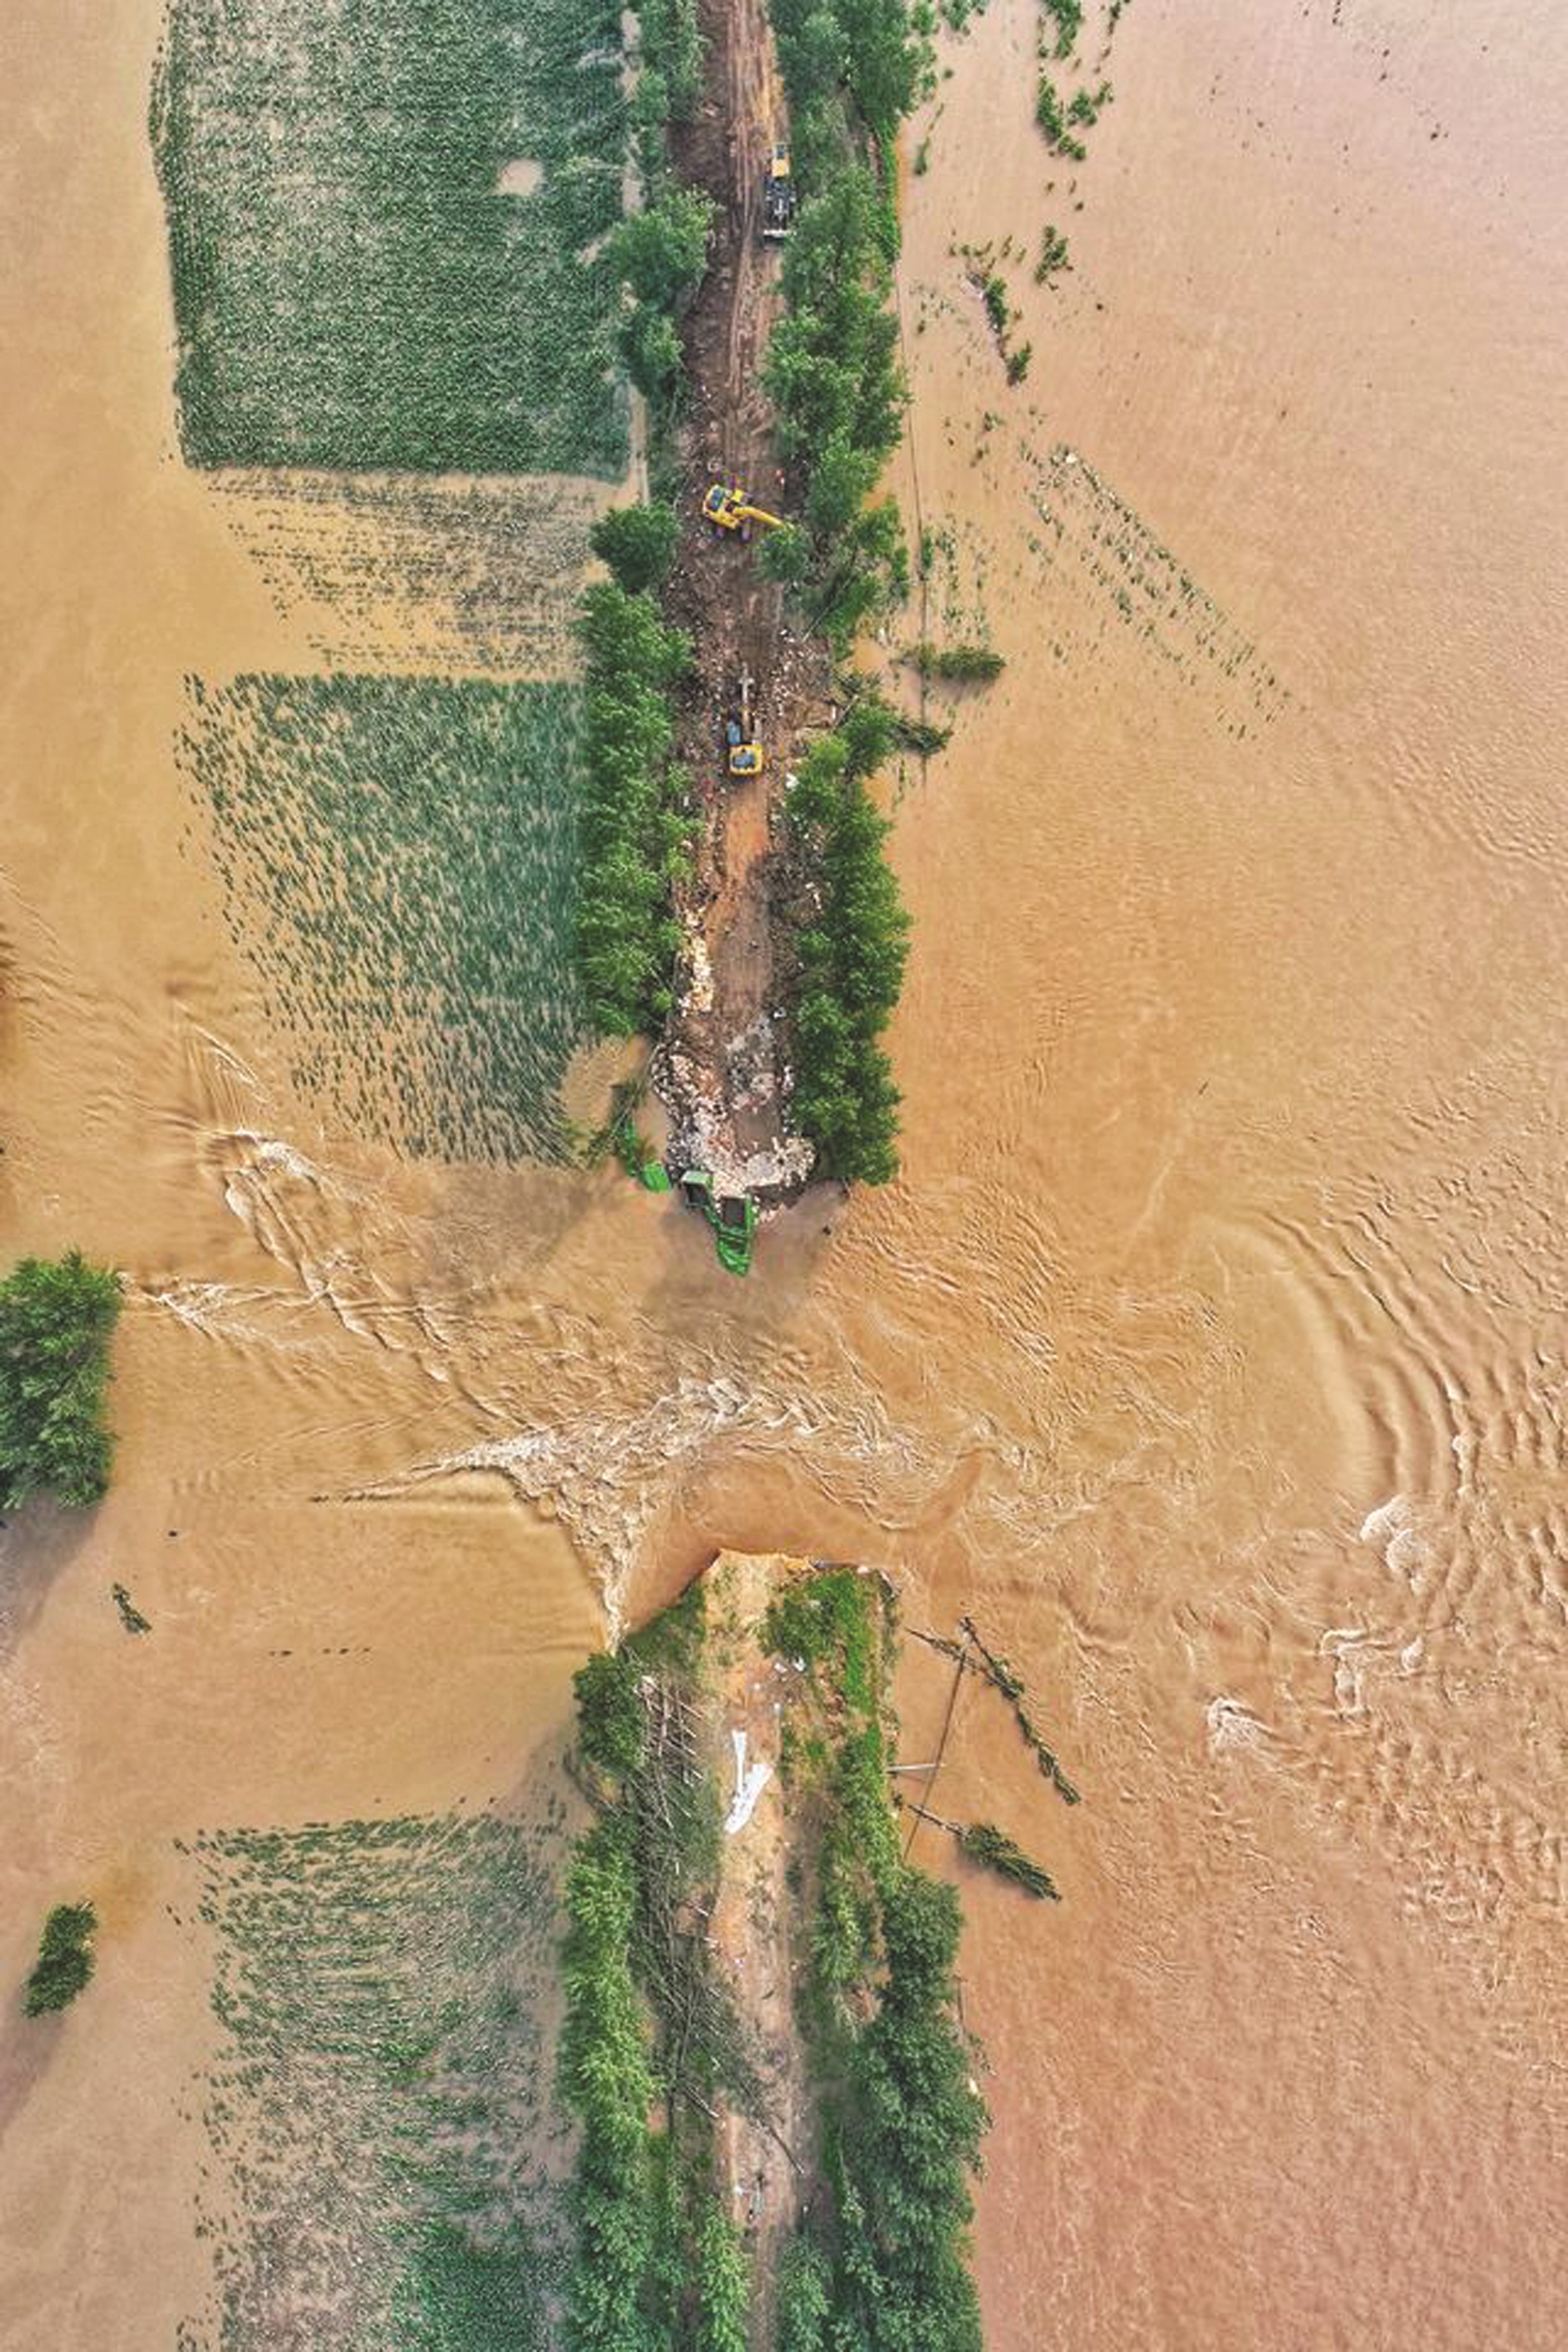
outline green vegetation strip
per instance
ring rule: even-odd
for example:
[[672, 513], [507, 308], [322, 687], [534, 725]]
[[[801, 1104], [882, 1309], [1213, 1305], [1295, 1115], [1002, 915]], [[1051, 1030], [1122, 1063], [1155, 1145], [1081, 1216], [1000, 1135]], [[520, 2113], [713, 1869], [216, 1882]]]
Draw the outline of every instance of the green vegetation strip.
[[958, 1832], [958, 1843], [970, 1858], [1017, 1885], [1034, 1898], [1060, 1900], [1050, 1874], [994, 1824], [982, 1822], [970, 1825]]
[[925, 85], [929, 61], [901, 0], [771, 0], [771, 11], [791, 109], [792, 155], [805, 197], [785, 251], [783, 276], [785, 313], [771, 341], [763, 380], [777, 414], [780, 445], [802, 492], [799, 520], [771, 535], [763, 554], [768, 569], [799, 593], [811, 622], [841, 655], [876, 613], [907, 594], [910, 571], [895, 501], [872, 495], [900, 436], [906, 389], [899, 362], [893, 272], [900, 244], [889, 143]]
[[701, 1762], [693, 1720], [704, 1677], [706, 1627], [703, 1588], [694, 1585], [681, 1601], [614, 1654], [592, 1658], [577, 1677], [580, 1758], [595, 1783], [601, 1818], [577, 1845], [568, 1878], [561, 2089], [583, 2127], [571, 2208], [577, 2238], [567, 2294], [570, 2352], [744, 2352], [748, 2282], [740, 2241], [712, 2190], [717, 2159], [711, 2116], [721, 2095], [752, 2108], [759, 2096], [756, 2066], [727, 1991], [713, 1972], [703, 1927], [720, 1871], [720, 1806], [713, 1780]]
[[113, 1444], [106, 1412], [110, 1344], [121, 1305], [121, 1281], [114, 1272], [89, 1265], [77, 1250], [58, 1261], [23, 1259], [0, 1284], [0, 1508], [16, 1509], [35, 1494], [48, 1494], [63, 1504], [83, 1507], [100, 1500], [109, 1486]]
[[[674, 885], [690, 872], [689, 780], [673, 762], [673, 693], [691, 664], [690, 640], [663, 620], [659, 600], [676, 552], [679, 527], [673, 508], [662, 499], [650, 506], [614, 510], [595, 525], [591, 542], [613, 577], [587, 588], [579, 604], [577, 628], [586, 660], [586, 743], [577, 836], [579, 879], [574, 927], [576, 970], [588, 1020], [598, 1035], [625, 1036], [658, 1029], [670, 1010], [672, 965], [680, 940], [671, 905]], [[670, 131], [689, 116], [701, 92], [703, 52], [694, 0], [640, 0], [638, 75], [633, 100], [633, 149], [641, 184], [642, 206], [622, 223], [609, 244], [608, 263], [622, 291], [618, 347], [632, 380], [647, 400], [649, 471], [660, 488], [673, 488], [675, 427], [685, 400], [679, 324], [705, 268], [713, 208], [705, 194], [675, 180], [669, 162]]]
[[[358, 0], [346, 11], [303, 0], [173, 0], [153, 91], [151, 129], [168, 219], [183, 445], [194, 464], [491, 472], [565, 470], [618, 476], [627, 454], [625, 399], [614, 378], [618, 276], [603, 243], [619, 219], [626, 127], [616, 0]], [[502, 177], [515, 163], [543, 167], [532, 188], [514, 193]]]
[[190, 1850], [217, 1958], [212, 1999], [222, 2043], [205, 2087], [203, 2113], [221, 2185], [201, 2224], [214, 2249], [216, 2307], [209, 2325], [181, 2338], [244, 2352], [541, 2352], [556, 2341], [555, 2305], [565, 2262], [559, 2190], [548, 2174], [547, 2152], [559, 2129], [541, 2059], [541, 2011], [552, 1929], [552, 1848], [563, 1822], [558, 1807], [531, 1829], [493, 1816], [350, 1822], [291, 1831], [205, 1834]]
[[923, 640], [913, 647], [909, 658], [921, 676], [956, 682], [990, 682], [999, 677], [1005, 666], [1004, 657], [992, 647], [963, 644], [939, 647]]
[[[783, 2352], [978, 2352], [980, 2315], [967, 2265], [970, 2191], [986, 2112], [971, 2082], [973, 2051], [956, 2020], [952, 1973], [959, 1924], [956, 1895], [900, 1860], [888, 1775], [885, 1675], [890, 1630], [879, 1585], [847, 1568], [813, 1570], [776, 1599], [763, 1629], [763, 1645], [810, 1670], [783, 1746], [785, 1799], [805, 1830], [795, 1942], [808, 1958], [796, 2018], [807, 2049], [816, 2126], [807, 2215], [779, 2266], [773, 2344]], [[765, 2116], [767, 2096], [701, 1934], [718, 1872], [718, 1799], [700, 1759], [709, 1634], [704, 1589], [695, 1585], [675, 1609], [577, 1677], [580, 1756], [599, 1796], [600, 1819], [577, 1847], [569, 1880], [563, 2088], [584, 2127], [573, 2205], [578, 2239], [568, 2298], [569, 2352], [741, 2352], [747, 2340], [747, 2250], [719, 2200], [730, 2193], [711, 2126], [721, 2101]]]
[[[579, 630], [587, 662], [585, 745], [577, 835], [578, 880], [574, 940], [577, 971], [589, 1022], [600, 1034], [629, 1035], [658, 1025], [671, 1007], [670, 971], [680, 937], [670, 908], [673, 884], [689, 867], [688, 779], [672, 761], [674, 730], [669, 694], [692, 658], [689, 639], [665, 625], [651, 588], [628, 589], [616, 579], [590, 585], [581, 602]], [[623, 578], [643, 578], [649, 551], [626, 533], [624, 544], [596, 533], [595, 544], [616, 561]]]
[[572, 950], [576, 850], [573, 814], [582, 734], [581, 698], [575, 688], [383, 677], [244, 677], [222, 691], [196, 686], [185, 750], [212, 807], [230, 929], [247, 952], [291, 1041], [294, 1082], [355, 1128], [413, 1156], [463, 1160], [563, 1160], [570, 1149], [557, 1096], [567, 1060], [586, 1032]]
[[988, 2116], [972, 2080], [973, 2049], [957, 2020], [953, 1971], [961, 1920], [956, 1893], [900, 1860], [889, 1790], [885, 1677], [891, 1623], [880, 1621], [878, 1584], [847, 1568], [815, 1569], [769, 1615], [763, 1640], [782, 1656], [805, 1657], [835, 1731], [797, 1748], [791, 1766], [791, 1803], [812, 1808], [820, 1836], [810, 1979], [799, 2010], [816, 2090], [825, 2189], [782, 2266], [778, 2342], [784, 2352], [979, 2352], [979, 2305], [967, 2264], [970, 2189]]
[[817, 736], [807, 748], [789, 804], [792, 831], [811, 845], [820, 872], [820, 908], [797, 938], [801, 976], [795, 1011], [797, 1065], [794, 1116], [815, 1142], [821, 1171], [848, 1181], [880, 1183], [896, 1174], [898, 1092], [880, 1037], [898, 999], [907, 951], [909, 919], [883, 848], [889, 826], [870, 800], [866, 782], [890, 751], [896, 722], [885, 708], [867, 702], [850, 712], [838, 730]]
[[[869, 622], [909, 593], [909, 561], [895, 500], [874, 493], [900, 435], [907, 390], [899, 362], [894, 271], [900, 242], [890, 142], [930, 81], [930, 46], [900, 0], [769, 0], [792, 116], [793, 161], [806, 194], [783, 263], [785, 314], [772, 337], [763, 375], [794, 484], [800, 486], [799, 520], [770, 535], [762, 557], [840, 656]], [[791, 807], [794, 831], [820, 873], [819, 914], [802, 932], [795, 998], [796, 1124], [816, 1146], [820, 1171], [849, 1181], [881, 1183], [897, 1174], [898, 1093], [880, 1039], [900, 988], [909, 924], [883, 848], [888, 828], [870, 803], [866, 782], [901, 734], [887, 715], [861, 711], [838, 733], [809, 746]]]

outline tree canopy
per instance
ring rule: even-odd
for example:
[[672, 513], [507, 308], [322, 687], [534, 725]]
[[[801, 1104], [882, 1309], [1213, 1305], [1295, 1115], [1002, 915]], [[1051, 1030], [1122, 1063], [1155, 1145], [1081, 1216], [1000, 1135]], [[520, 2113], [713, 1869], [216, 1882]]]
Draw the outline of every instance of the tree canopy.
[[634, 1034], [656, 1024], [668, 1008], [668, 975], [679, 936], [670, 914], [670, 889], [686, 851], [689, 828], [679, 811], [686, 780], [669, 761], [674, 740], [668, 690], [690, 664], [690, 640], [665, 625], [649, 591], [630, 592], [613, 579], [591, 584], [583, 596], [577, 625], [587, 655], [585, 758], [578, 827], [579, 877], [574, 953], [591, 1022], [601, 1034]]
[[825, 1171], [848, 1181], [881, 1183], [895, 1176], [898, 1093], [887, 1055], [879, 1041], [898, 1000], [908, 948], [909, 920], [893, 872], [882, 854], [889, 825], [869, 799], [863, 780], [891, 749], [895, 721], [879, 705], [854, 709], [837, 734], [817, 738], [804, 758], [792, 803], [793, 822], [818, 833], [821, 847], [821, 910], [797, 939], [802, 977], [795, 1009], [797, 1074], [795, 1109], [799, 1127], [815, 1143]]
[[0, 1286], [0, 1506], [16, 1508], [35, 1493], [48, 1492], [68, 1506], [84, 1507], [98, 1501], [108, 1488], [112, 1454], [105, 1405], [110, 1342], [121, 1303], [121, 1281], [114, 1272], [91, 1265], [74, 1249], [60, 1260], [25, 1259]]
[[590, 536], [594, 552], [605, 562], [617, 584], [629, 594], [661, 587], [668, 576], [679, 540], [679, 520], [673, 508], [664, 502], [612, 509], [595, 522]]
[[94, 1963], [91, 1940], [97, 1927], [96, 1912], [90, 1903], [58, 1906], [48, 1915], [42, 1934], [37, 1959], [25, 1990], [25, 2013], [34, 2016], [62, 2011], [78, 1996], [92, 1977]]

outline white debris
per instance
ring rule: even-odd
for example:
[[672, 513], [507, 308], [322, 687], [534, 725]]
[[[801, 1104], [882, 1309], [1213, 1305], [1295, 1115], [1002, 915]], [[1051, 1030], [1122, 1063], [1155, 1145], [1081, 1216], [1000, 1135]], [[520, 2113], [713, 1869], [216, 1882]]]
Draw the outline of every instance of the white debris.
[[736, 1769], [736, 1789], [724, 1824], [725, 1834], [733, 1835], [746, 1825], [765, 1786], [772, 1776], [773, 1767], [763, 1759], [746, 1769], [747, 1735], [743, 1728], [731, 1731]]

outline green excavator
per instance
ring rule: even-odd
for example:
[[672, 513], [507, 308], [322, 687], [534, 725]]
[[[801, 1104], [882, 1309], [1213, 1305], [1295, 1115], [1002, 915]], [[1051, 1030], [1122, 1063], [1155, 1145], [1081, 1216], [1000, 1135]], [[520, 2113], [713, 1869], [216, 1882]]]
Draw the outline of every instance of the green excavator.
[[680, 1190], [685, 1203], [703, 1215], [711, 1228], [720, 1262], [730, 1273], [742, 1276], [749, 1272], [752, 1260], [758, 1214], [755, 1202], [747, 1194], [718, 1195], [710, 1171], [691, 1168], [680, 1177]]

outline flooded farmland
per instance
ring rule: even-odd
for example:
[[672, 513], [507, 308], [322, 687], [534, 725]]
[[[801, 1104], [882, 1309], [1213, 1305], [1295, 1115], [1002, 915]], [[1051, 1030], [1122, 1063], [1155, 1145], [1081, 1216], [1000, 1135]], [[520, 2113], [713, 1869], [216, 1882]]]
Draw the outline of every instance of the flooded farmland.
[[[1558, 2346], [1568, 2329], [1560, 2213], [1568, 2179], [1563, 1813], [1568, 1781], [1563, 952], [1568, 931], [1563, 644], [1568, 26], [1482, 1], [1451, 22], [1415, 0], [1135, 0], [1116, 16], [1082, 162], [1050, 152], [1033, 119], [1037, 8], [1001, 0], [940, 47], [946, 77], [910, 134], [900, 300], [913, 397], [900, 497], [929, 541], [921, 595], [931, 635], [988, 633], [1008, 667], [989, 689], [930, 690], [952, 746], [894, 782], [894, 852], [915, 926], [893, 1052], [905, 1098], [901, 1181], [847, 1202], [816, 1193], [763, 1233], [752, 1279], [729, 1281], [693, 1225], [609, 1171], [415, 1151], [405, 1118], [350, 1117], [354, 1090], [321, 1085], [258, 941], [265, 889], [236, 918], [221, 818], [190, 759], [191, 682], [434, 668], [457, 680], [559, 677], [572, 549], [533, 535], [539, 492], [458, 481], [384, 498], [195, 474], [179, 458], [164, 226], [145, 120], [162, 6], [18, 7], [0, 33], [7, 87], [4, 770], [1, 1192], [9, 1255], [76, 1244], [124, 1270], [114, 1492], [84, 1523], [32, 1510], [0, 1538], [0, 1964], [19, 1982], [47, 1904], [90, 1890], [104, 1925], [92, 2000], [42, 2035], [0, 2031], [0, 2342], [19, 2351], [209, 2341], [216, 2246], [244, 2235], [212, 1982], [235, 1965], [212, 1864], [325, 1823], [557, 1819], [571, 1674], [605, 1627], [666, 1598], [721, 1545], [873, 1560], [899, 1580], [909, 1622], [948, 1633], [963, 1610], [1019, 1670], [1083, 1804], [1058, 1803], [997, 1705], [965, 1691], [942, 1768], [948, 1808], [996, 1820], [1048, 1864], [1065, 1899], [1047, 1913], [971, 1878], [963, 1977], [994, 2115], [976, 2237], [991, 2347]], [[900, 1695], [908, 1754], [928, 1756], [949, 1695], [937, 1660], [911, 1650]], [[988, 249], [1033, 357], [1011, 384], [973, 278]], [[429, 589], [421, 547], [478, 583], [466, 614]], [[548, 511], [586, 515], [604, 488], [574, 478]], [[1046, 225], [1068, 238], [1068, 264], [1035, 281]], [[127, 1636], [115, 1582], [152, 1628]]]

